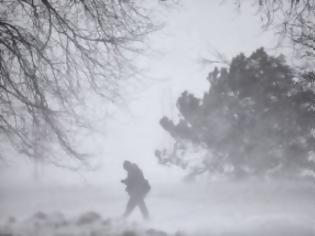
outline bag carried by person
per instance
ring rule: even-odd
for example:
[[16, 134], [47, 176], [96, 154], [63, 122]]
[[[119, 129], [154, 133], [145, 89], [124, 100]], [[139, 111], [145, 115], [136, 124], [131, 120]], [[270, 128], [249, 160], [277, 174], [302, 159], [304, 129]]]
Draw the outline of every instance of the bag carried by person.
[[146, 195], [151, 189], [151, 187], [147, 179], [144, 178], [143, 181], [143, 193]]

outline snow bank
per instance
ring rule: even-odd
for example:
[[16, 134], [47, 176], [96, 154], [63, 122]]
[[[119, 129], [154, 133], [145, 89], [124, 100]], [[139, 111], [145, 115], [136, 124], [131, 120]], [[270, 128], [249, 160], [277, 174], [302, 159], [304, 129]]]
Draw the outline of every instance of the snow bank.
[[[0, 228], [0, 236], [16, 236], [20, 235], [27, 236], [187, 236], [194, 235], [205, 236], [254, 236], [315, 236], [315, 220], [305, 218], [298, 221], [294, 218], [282, 217], [266, 219], [254, 218], [240, 220], [241, 224], [227, 224], [216, 227], [213, 224], [213, 219], [205, 218], [203, 223], [209, 222], [208, 227], [202, 228], [196, 228], [193, 230], [188, 230], [172, 232], [166, 232], [162, 230], [155, 224], [149, 222], [145, 223], [126, 221], [122, 219], [103, 219], [101, 215], [96, 212], [90, 211], [82, 214], [76, 217], [67, 219], [62, 213], [58, 212], [48, 214], [43, 212], [39, 212], [24, 220], [18, 220], [12, 217], [1, 223]], [[196, 219], [191, 218], [192, 223]], [[186, 227], [183, 223], [183, 229]]]
[[148, 225], [129, 222], [122, 219], [103, 219], [100, 214], [90, 211], [91, 212], [86, 212], [74, 218], [67, 219], [62, 213], [58, 212], [48, 214], [43, 212], [38, 212], [26, 219], [20, 221], [15, 218], [11, 217], [4, 222], [1, 223], [0, 228], [0, 236], [15, 236], [19, 235], [28, 236], [105, 236], [169, 236], [166, 232], [148, 227]]

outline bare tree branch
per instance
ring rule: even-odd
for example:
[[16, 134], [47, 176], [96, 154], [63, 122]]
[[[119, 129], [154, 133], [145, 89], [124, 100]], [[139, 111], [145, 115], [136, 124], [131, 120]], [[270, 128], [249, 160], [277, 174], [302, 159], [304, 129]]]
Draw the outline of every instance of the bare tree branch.
[[132, 73], [134, 69], [130, 60], [132, 54], [141, 52], [141, 45], [145, 36], [156, 29], [153, 25], [148, 15], [148, 11], [136, 1], [104, 0], [9, 0], [1, 1], [0, 16], [0, 137], [6, 139], [17, 150], [32, 158], [43, 158], [43, 153], [48, 158], [53, 155], [48, 146], [60, 146], [66, 155], [82, 160], [83, 156], [75, 147], [65, 127], [72, 127], [74, 123], [84, 125], [84, 120], [78, 112], [77, 105], [84, 103], [84, 91], [89, 89], [103, 98], [105, 102], [115, 103], [120, 98], [119, 87], [123, 78]]

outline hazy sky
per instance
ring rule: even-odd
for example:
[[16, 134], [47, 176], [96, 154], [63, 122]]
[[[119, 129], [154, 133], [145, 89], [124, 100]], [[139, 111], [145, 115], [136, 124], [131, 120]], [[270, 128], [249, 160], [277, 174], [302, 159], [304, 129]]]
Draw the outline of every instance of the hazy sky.
[[176, 99], [183, 90], [188, 90], [199, 96], [208, 88], [206, 77], [212, 66], [200, 63], [202, 58], [215, 59], [215, 51], [220, 52], [229, 59], [240, 52], [250, 53], [258, 47], [263, 46], [272, 53], [278, 53], [272, 48], [277, 42], [270, 32], [262, 32], [259, 17], [253, 8], [245, 7], [238, 13], [233, 4], [229, 5], [232, 1], [221, 4], [222, 0], [184, 0], [179, 4], [172, 7], [161, 7], [156, 17], [165, 25], [163, 29], [152, 34], [149, 38], [147, 43], [150, 48], [146, 53], [144, 58], [138, 60], [138, 64], [145, 69], [143, 82], [138, 82], [136, 92], [126, 98], [128, 106], [121, 106], [119, 111], [115, 113], [114, 117], [104, 121], [104, 129], [99, 130], [100, 134], [90, 137], [88, 143], [94, 151], [95, 155], [92, 163], [99, 167], [94, 171], [86, 171], [72, 172], [68, 170], [48, 166], [39, 166], [36, 173], [34, 165], [29, 160], [17, 161], [6, 168], [1, 167], [0, 180], [2, 184], [9, 184], [23, 185], [27, 183], [44, 184], [62, 184], [66, 183], [89, 184], [116, 184], [125, 174], [121, 167], [122, 161], [126, 159], [137, 162], [144, 170], [145, 175], [153, 182], [159, 182], [178, 181], [184, 174], [176, 168], [166, 168], [159, 166], [154, 155], [154, 149], [166, 145], [171, 145], [171, 140], [159, 125], [159, 119], [165, 114], [175, 119], [177, 114], [175, 106]]

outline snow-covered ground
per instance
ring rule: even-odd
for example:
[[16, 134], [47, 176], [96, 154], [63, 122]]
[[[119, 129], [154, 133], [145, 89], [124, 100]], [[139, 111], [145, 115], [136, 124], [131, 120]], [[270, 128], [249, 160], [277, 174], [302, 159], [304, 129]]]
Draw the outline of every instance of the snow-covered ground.
[[2, 187], [0, 193], [0, 216], [1, 222], [0, 235], [30, 235], [34, 236], [55, 235], [118, 235], [127, 236], [140, 235], [153, 236], [178, 235], [245, 235], [258, 236], [262, 235], [275, 236], [315, 236], [315, 189], [309, 185], [298, 185], [291, 183], [272, 184], [268, 183], [253, 183], [223, 184], [218, 183], [206, 185], [182, 184], [163, 186], [156, 186], [146, 200], [152, 219], [148, 222], [144, 222], [137, 209], [127, 222], [120, 219], [128, 198], [121, 188], [115, 188], [91, 186], [37, 187], [22, 187], [16, 188]]

